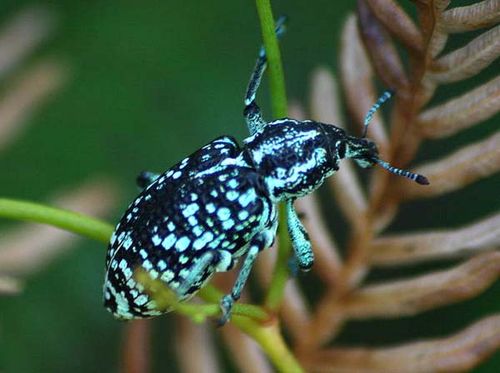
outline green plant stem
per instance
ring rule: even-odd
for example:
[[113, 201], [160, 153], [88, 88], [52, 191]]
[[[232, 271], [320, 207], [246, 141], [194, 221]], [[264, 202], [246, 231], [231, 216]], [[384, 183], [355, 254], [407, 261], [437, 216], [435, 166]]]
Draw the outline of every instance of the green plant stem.
[[[275, 32], [275, 25], [271, 7], [270, 0], [255, 0], [259, 16], [264, 44], [266, 50], [273, 114], [275, 118], [282, 118], [287, 116], [287, 103], [284, 76], [278, 42]], [[264, 350], [278, 370], [284, 372], [302, 372], [302, 369], [284, 341], [279, 330], [278, 324], [267, 326], [260, 325], [247, 318], [242, 318], [235, 315], [232, 321], [242, 330], [254, 339]], [[287, 227], [286, 206], [282, 203], [279, 207], [279, 230], [278, 235], [279, 239], [278, 256], [270, 286], [265, 301], [266, 308], [276, 312], [281, 305], [284, 294], [284, 290], [288, 276], [288, 261], [290, 254], [290, 242]]]
[[0, 198], [0, 217], [48, 224], [93, 239], [100, 241], [107, 244], [114, 228], [107, 223], [94, 218], [70, 211], [52, 207], [41, 204], [19, 200]]
[[266, 326], [264, 326], [244, 317], [240, 317], [235, 315], [232, 320], [240, 329], [255, 340], [262, 348], [266, 353], [278, 371], [290, 373], [304, 372], [289, 349], [282, 337], [277, 323]]
[[269, 0], [256, 0], [256, 4], [261, 26], [262, 35], [267, 57], [270, 88], [273, 114], [275, 118], [287, 117], [287, 104], [285, 83], [278, 41], [275, 32], [275, 24]]
[[[267, 325], [257, 321], [265, 321], [269, 320], [269, 315], [259, 307], [251, 305], [236, 303], [233, 307], [233, 315], [231, 321], [237, 327], [256, 341], [267, 355], [279, 372], [301, 372], [303, 371], [281, 336], [278, 324], [274, 322]], [[219, 303], [220, 299], [224, 294], [213, 287], [205, 287], [197, 294], [207, 302]]]
[[[275, 25], [270, 2], [269, 0], [256, 0], [256, 4], [261, 25], [262, 34], [268, 62], [268, 68], [273, 114], [277, 118], [287, 117], [287, 105], [286, 94], [283, 71], [280, 52], [277, 38], [275, 32]], [[288, 261], [290, 254], [290, 243], [287, 228], [286, 209], [283, 203], [279, 205], [279, 230], [278, 234], [279, 240], [278, 257], [269, 289], [265, 300], [266, 308], [276, 312], [281, 304], [284, 293], [284, 289], [288, 276]]]
[[277, 312], [281, 305], [284, 295], [284, 290], [289, 277], [290, 240], [287, 228], [285, 203], [279, 204], [279, 213], [280, 215], [278, 235], [278, 253], [275, 266], [271, 280], [271, 282], [264, 301], [266, 309], [267, 309], [273, 312]]

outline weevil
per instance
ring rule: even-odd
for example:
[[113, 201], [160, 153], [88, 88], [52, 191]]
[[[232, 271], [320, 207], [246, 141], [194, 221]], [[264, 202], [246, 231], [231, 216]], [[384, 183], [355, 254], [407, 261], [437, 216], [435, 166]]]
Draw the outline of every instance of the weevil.
[[[300, 270], [307, 271], [313, 266], [314, 256], [307, 233], [293, 206], [295, 199], [311, 193], [339, 169], [341, 159], [350, 158], [363, 168], [379, 165], [390, 172], [410, 179], [420, 184], [429, 184], [424, 176], [397, 168], [380, 159], [376, 145], [366, 138], [366, 131], [374, 112], [391, 96], [389, 92], [384, 93], [367, 113], [362, 137], [350, 136], [340, 127], [310, 120], [301, 121], [288, 118], [265, 122], [255, 99], [267, 62], [265, 51], [262, 46], [245, 95], [244, 117], [250, 133], [241, 146], [230, 136], [218, 137], [160, 175], [144, 171], [137, 180], [143, 190], [127, 209], [111, 237], [107, 254], [104, 293], [105, 307], [118, 319], [150, 318], [168, 311], [159, 307], [142, 284], [135, 280], [134, 271], [140, 268], [169, 287], [181, 301], [190, 298], [217, 272], [230, 271], [241, 258], [243, 263], [231, 292], [223, 297], [220, 304], [222, 312], [221, 325], [229, 320], [233, 303], [238, 300], [258, 253], [271, 246], [276, 235], [278, 216], [277, 204], [284, 202], [286, 206], [288, 230], [291, 238], [295, 262]], [[276, 33], [280, 37], [285, 29], [284, 17], [277, 20]]]

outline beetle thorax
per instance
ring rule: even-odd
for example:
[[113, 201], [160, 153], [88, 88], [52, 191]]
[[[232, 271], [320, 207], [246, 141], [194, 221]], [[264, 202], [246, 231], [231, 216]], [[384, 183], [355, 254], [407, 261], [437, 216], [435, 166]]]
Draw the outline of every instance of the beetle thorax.
[[311, 121], [298, 121], [290, 119], [283, 119], [272, 122], [261, 131], [245, 140], [244, 156], [263, 177], [271, 198], [276, 201], [305, 195], [311, 192], [322, 184], [323, 180], [338, 169], [339, 158], [336, 151], [331, 148], [332, 141], [324, 130], [323, 124]]

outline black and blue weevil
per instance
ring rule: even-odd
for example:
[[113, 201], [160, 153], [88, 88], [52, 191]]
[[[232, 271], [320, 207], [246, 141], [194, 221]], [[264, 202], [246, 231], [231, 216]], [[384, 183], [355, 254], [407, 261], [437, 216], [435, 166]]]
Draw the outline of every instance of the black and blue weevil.
[[[363, 137], [348, 136], [342, 128], [309, 120], [301, 121], [287, 118], [266, 122], [254, 99], [266, 66], [265, 50], [262, 46], [246, 92], [244, 115], [251, 136], [245, 139], [240, 147], [233, 137], [223, 136], [215, 139], [162, 174], [143, 172], [137, 180], [143, 190], [127, 209], [112, 235], [107, 253], [104, 292], [105, 307], [117, 318], [128, 319], [153, 317], [169, 310], [159, 309], [142, 284], [135, 282], [134, 271], [139, 268], [166, 284], [182, 300], [190, 298], [216, 273], [231, 270], [240, 258], [244, 258], [239, 274], [230, 294], [221, 299], [222, 324], [229, 320], [233, 303], [238, 300], [258, 253], [272, 244], [276, 235], [278, 216], [277, 203], [286, 203], [288, 229], [292, 243], [295, 261], [300, 269], [306, 271], [313, 265], [314, 257], [308, 236], [293, 206], [294, 200], [316, 190], [325, 179], [336, 172], [342, 159], [350, 158], [363, 168], [379, 165], [392, 173], [406, 177], [420, 184], [429, 184], [424, 176], [394, 167], [379, 158], [376, 145], [365, 138], [367, 126], [376, 110], [391, 96], [389, 92], [384, 93], [366, 115]], [[280, 37], [285, 29], [283, 16], [277, 22], [276, 32]]]

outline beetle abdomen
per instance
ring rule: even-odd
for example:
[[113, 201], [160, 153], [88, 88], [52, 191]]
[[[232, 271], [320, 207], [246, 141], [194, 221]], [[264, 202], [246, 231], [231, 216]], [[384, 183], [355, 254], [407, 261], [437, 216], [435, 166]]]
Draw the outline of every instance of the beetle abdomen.
[[[244, 253], [248, 243], [256, 233], [271, 227], [276, 217], [276, 211], [265, 190], [260, 176], [251, 168], [233, 164], [235, 159], [226, 157], [227, 151], [215, 159], [213, 154], [214, 142], [184, 162], [197, 167], [196, 173], [189, 169], [189, 177], [181, 177], [171, 180], [166, 175], [178, 173], [179, 164], [161, 176], [143, 191], [129, 207], [116, 229], [110, 243], [105, 286], [105, 306], [118, 317], [127, 318], [153, 316], [161, 313], [133, 277], [134, 270], [140, 267], [147, 271], [151, 277], [160, 279], [178, 294], [179, 299], [189, 298], [217, 271], [224, 271], [232, 268], [237, 258]], [[213, 251], [213, 262], [188, 289], [179, 290], [193, 267], [207, 251]], [[219, 152], [226, 148], [219, 147]]]

